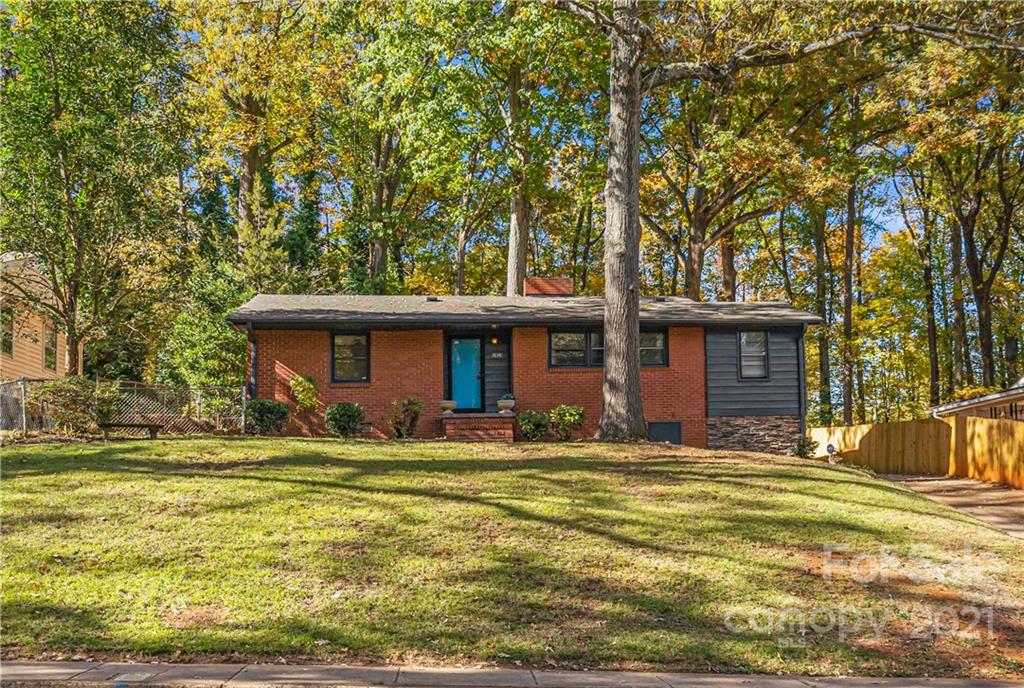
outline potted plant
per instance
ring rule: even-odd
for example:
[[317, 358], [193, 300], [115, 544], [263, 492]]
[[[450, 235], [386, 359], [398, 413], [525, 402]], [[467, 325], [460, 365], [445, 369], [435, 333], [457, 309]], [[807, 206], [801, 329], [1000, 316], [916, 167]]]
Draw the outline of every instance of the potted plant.
[[455, 400], [440, 400], [440, 406], [443, 416], [448, 416], [452, 415], [455, 408], [456, 408], [457, 404]]
[[498, 399], [497, 404], [500, 413], [506, 415], [511, 415], [515, 405], [515, 396], [511, 392], [503, 395]]

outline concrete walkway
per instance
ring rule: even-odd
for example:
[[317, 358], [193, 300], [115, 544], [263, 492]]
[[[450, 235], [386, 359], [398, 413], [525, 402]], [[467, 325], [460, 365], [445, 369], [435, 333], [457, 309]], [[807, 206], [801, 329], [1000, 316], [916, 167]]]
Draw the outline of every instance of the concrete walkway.
[[963, 478], [951, 478], [936, 476], [888, 475], [886, 477], [932, 499], [964, 511], [984, 522], [1012, 536], [1024, 539], [1024, 490], [1018, 490], [1001, 485]]
[[354, 667], [331, 665], [230, 664], [139, 664], [72, 662], [10, 662], [0, 662], [0, 683], [5, 687], [41, 688], [47, 685], [105, 686], [111, 687], [200, 686], [231, 688], [267, 688], [285, 686], [318, 686], [421, 688], [812, 688], [924, 687], [977, 688], [1007, 688], [1011, 686], [1024, 686], [1024, 682], [960, 679], [890, 678], [821, 678], [813, 677], [592, 671], [547, 671], [523, 669], [445, 669], [406, 667]]

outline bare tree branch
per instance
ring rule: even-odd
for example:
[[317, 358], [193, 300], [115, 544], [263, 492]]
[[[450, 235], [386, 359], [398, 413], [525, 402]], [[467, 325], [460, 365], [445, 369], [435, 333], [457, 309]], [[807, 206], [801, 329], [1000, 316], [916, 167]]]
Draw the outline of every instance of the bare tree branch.
[[[756, 68], [792, 64], [812, 55], [838, 47], [850, 42], [867, 40], [886, 34], [915, 34], [943, 41], [967, 50], [1004, 50], [1024, 53], [1024, 45], [1003, 38], [997, 35], [974, 29], [928, 23], [881, 23], [840, 32], [822, 40], [797, 45], [781, 46], [777, 44], [750, 44], [739, 49], [722, 65], [693, 62], [679, 62], [660, 65], [649, 70], [644, 77], [644, 84], [647, 89], [691, 79], [699, 79], [711, 81], [724, 81], [744, 68]], [[976, 40], [964, 40], [965, 36]]]
[[593, 24], [606, 35], [610, 35], [614, 29], [614, 21], [598, 9], [595, 2], [590, 5], [578, 0], [555, 0], [553, 4], [557, 8], [563, 10], [582, 18]]

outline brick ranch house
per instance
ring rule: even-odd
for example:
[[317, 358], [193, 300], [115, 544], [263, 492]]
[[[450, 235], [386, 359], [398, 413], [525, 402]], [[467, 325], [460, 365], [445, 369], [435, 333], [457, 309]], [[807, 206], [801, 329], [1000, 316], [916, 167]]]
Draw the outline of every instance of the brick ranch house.
[[[388, 435], [392, 401], [413, 395], [423, 400], [423, 412], [415, 434], [419, 437], [512, 439], [514, 418], [498, 413], [497, 400], [508, 392], [515, 395], [517, 410], [547, 411], [560, 403], [584, 406], [587, 418], [581, 436], [594, 434], [602, 405], [603, 297], [572, 297], [572, 280], [528, 277], [523, 296], [432, 296], [258, 295], [228, 316], [231, 323], [248, 333], [250, 345], [249, 397], [292, 402], [289, 381], [296, 375], [310, 375], [317, 385], [320, 407], [316, 412], [291, 413], [287, 434], [324, 435], [323, 412], [327, 405], [344, 401], [360, 403], [376, 435]], [[779, 302], [703, 303], [680, 297], [654, 297], [641, 299], [641, 379], [645, 414], [652, 438], [699, 447], [791, 452], [803, 430], [806, 403], [803, 336], [807, 325], [819, 322], [818, 317]], [[441, 400], [455, 400], [455, 413], [442, 414]]]

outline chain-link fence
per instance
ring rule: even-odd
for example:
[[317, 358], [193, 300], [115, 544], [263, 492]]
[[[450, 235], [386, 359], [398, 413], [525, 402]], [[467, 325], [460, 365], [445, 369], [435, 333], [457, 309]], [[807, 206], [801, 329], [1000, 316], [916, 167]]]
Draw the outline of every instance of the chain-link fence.
[[[160, 433], [175, 434], [201, 434], [215, 432], [237, 432], [243, 428], [244, 401], [241, 387], [206, 387], [190, 388], [130, 382], [119, 382], [115, 413], [110, 420], [110, 424], [158, 425]], [[48, 381], [21, 379], [0, 382], [0, 431], [43, 432], [53, 428], [45, 406], [31, 402], [32, 390]], [[147, 432], [146, 428], [129, 428], [115, 428], [119, 433], [143, 435]]]
[[42, 384], [45, 380], [18, 379], [20, 380], [0, 381], [0, 431], [36, 432], [48, 429], [50, 423], [36, 410], [32, 409], [25, 401], [34, 385]]

